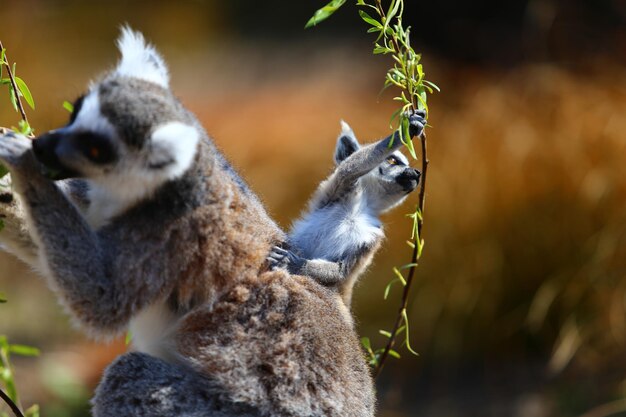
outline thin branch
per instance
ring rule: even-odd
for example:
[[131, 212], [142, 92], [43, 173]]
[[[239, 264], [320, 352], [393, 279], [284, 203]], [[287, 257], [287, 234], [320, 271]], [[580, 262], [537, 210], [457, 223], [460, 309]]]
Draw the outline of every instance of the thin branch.
[[25, 417], [21, 410], [20, 409], [4, 391], [0, 389], [0, 398], [5, 401], [15, 415], [17, 417]]
[[418, 248], [421, 243], [417, 241], [422, 239], [423, 220], [423, 216], [425, 205], [425, 198], [427, 173], [429, 161], [427, 155], [427, 139], [425, 133], [420, 134], [422, 158], [422, 176], [419, 195], [418, 208], [421, 215], [418, 219], [418, 232], [414, 238], [414, 244], [410, 267], [403, 290], [400, 307], [395, 322], [384, 350], [373, 372], [374, 378], [378, 377], [382, 369], [391, 349], [394, 347], [398, 330], [403, 320], [403, 314], [406, 310], [408, 305], [410, 292], [414, 277], [417, 264], [420, 258], [420, 254]]
[[18, 109], [21, 115], [22, 120], [27, 123], [28, 123], [27, 115], [26, 114], [20, 98], [20, 91], [17, 86], [12, 70], [9, 64], [9, 60], [6, 54], [6, 51], [1, 41], [0, 42], [0, 50], [5, 50], [4, 58], [5, 60], [5, 66], [7, 70], [8, 74], [15, 96]]

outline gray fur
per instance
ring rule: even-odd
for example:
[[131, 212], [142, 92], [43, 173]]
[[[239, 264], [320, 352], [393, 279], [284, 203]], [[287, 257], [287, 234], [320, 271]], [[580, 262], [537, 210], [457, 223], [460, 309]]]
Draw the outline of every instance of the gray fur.
[[[223, 157], [191, 113], [176, 100], [167, 86], [167, 72], [153, 48], [144, 45], [142, 36], [126, 30], [119, 43], [130, 50], [116, 70], [91, 88], [68, 126], [41, 136], [33, 142], [15, 133], [0, 137], [0, 161], [11, 171], [14, 195], [0, 201], [0, 212], [8, 226], [0, 234], [0, 242], [42, 272], [78, 325], [94, 337], [111, 337], [135, 325], [135, 347], [144, 352], [125, 355], [109, 367], [93, 401], [95, 417], [129, 415], [146, 416], [372, 416], [374, 412], [373, 384], [350, 318], [336, 294], [305, 277], [292, 276], [283, 271], [267, 271], [266, 253], [285, 237], [258, 200]], [[59, 182], [49, 178], [60, 173], [79, 177]]]
[[[346, 305], [350, 306], [352, 290], [357, 278], [368, 266], [383, 237], [379, 215], [401, 203], [418, 184], [419, 173], [408, 167], [408, 160], [397, 150], [402, 144], [396, 133], [376, 143], [362, 147], [347, 124], [343, 123], [343, 132], [339, 135], [334, 157], [337, 167], [330, 177], [321, 183], [310, 202], [308, 210], [294, 225], [289, 235], [288, 248], [274, 247], [268, 258], [272, 269], [287, 269], [290, 273], [310, 276], [322, 284], [337, 288]], [[416, 112], [410, 116], [410, 133], [413, 137], [421, 134], [426, 122], [424, 112]]]

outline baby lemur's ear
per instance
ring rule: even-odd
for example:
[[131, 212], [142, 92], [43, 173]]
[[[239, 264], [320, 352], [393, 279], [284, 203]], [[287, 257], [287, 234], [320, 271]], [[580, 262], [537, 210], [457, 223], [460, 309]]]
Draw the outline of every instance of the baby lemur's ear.
[[339, 164], [349, 156], [360, 148], [359, 142], [355, 136], [353, 131], [349, 125], [345, 122], [341, 121], [342, 130], [338, 138], [334, 158], [336, 164]]
[[142, 79], [148, 81], [153, 82], [167, 88], [169, 83], [168, 69], [163, 59], [153, 46], [147, 43], [141, 33], [134, 31], [128, 26], [121, 27], [121, 34], [117, 41], [118, 48], [122, 56], [120, 61], [114, 72], [115, 74]]

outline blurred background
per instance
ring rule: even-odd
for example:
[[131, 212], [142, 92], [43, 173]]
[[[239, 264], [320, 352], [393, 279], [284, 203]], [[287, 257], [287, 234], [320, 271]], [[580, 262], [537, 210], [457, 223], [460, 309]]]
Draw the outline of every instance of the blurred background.
[[[377, 382], [380, 416], [482, 417], [626, 416], [626, 21], [626, 3], [620, 0], [523, 0], [427, 1], [406, 0], [405, 21], [411, 25], [414, 48], [422, 52], [426, 76], [443, 90], [430, 98], [429, 167], [424, 253], [410, 304], [411, 341], [418, 358], [400, 347], [401, 360], [391, 359]], [[315, 187], [332, 170], [332, 156], [340, 118], [350, 123], [361, 141], [372, 141], [389, 133], [388, 120], [395, 108], [389, 94], [379, 94], [389, 59], [371, 55], [372, 41], [353, 4], [346, 4], [336, 15], [313, 30], [303, 30], [304, 22], [325, 2], [245, 1], [84, 1], [0, 0], [0, 38], [34, 96], [37, 108], [28, 112], [31, 124], [39, 133], [60, 126], [69, 117], [61, 102], [74, 99], [100, 72], [113, 66], [118, 57], [114, 44], [120, 24], [127, 22], [156, 44], [171, 68], [173, 90], [199, 117], [210, 134], [267, 205], [270, 212], [285, 229], [296, 218]], [[10, 256], [0, 253], [0, 290], [10, 301], [0, 306], [0, 331], [13, 342], [35, 345], [43, 351], [39, 358], [14, 358], [18, 385], [25, 405], [39, 401], [44, 416], [88, 416], [88, 400], [105, 365], [126, 349], [122, 340], [107, 344], [90, 341], [74, 329], [46, 285]], [[381, 347], [384, 342], [377, 330], [390, 328], [400, 300], [397, 286], [385, 302], [383, 288], [393, 277], [391, 267], [409, 262], [410, 224], [405, 215], [417, 201], [415, 197], [384, 219], [389, 238], [356, 292], [354, 307], [360, 333]], [[10, 106], [6, 90], [0, 90], [0, 125], [16, 125], [19, 119]]]

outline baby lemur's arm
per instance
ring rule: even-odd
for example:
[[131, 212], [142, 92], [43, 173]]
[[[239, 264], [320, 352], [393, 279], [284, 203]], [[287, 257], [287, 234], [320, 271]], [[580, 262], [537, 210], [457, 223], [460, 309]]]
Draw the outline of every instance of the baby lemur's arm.
[[[331, 202], [340, 198], [348, 193], [350, 189], [354, 186], [357, 180], [368, 173], [380, 164], [392, 153], [401, 147], [402, 143], [398, 131], [379, 141], [362, 147], [355, 151], [338, 165], [335, 171], [327, 181], [325, 190], [326, 194], [325, 200], [317, 203], [321, 206], [326, 202]], [[420, 110], [413, 113], [409, 116], [409, 132], [411, 139], [421, 134], [423, 130], [425, 121], [425, 112]]]

